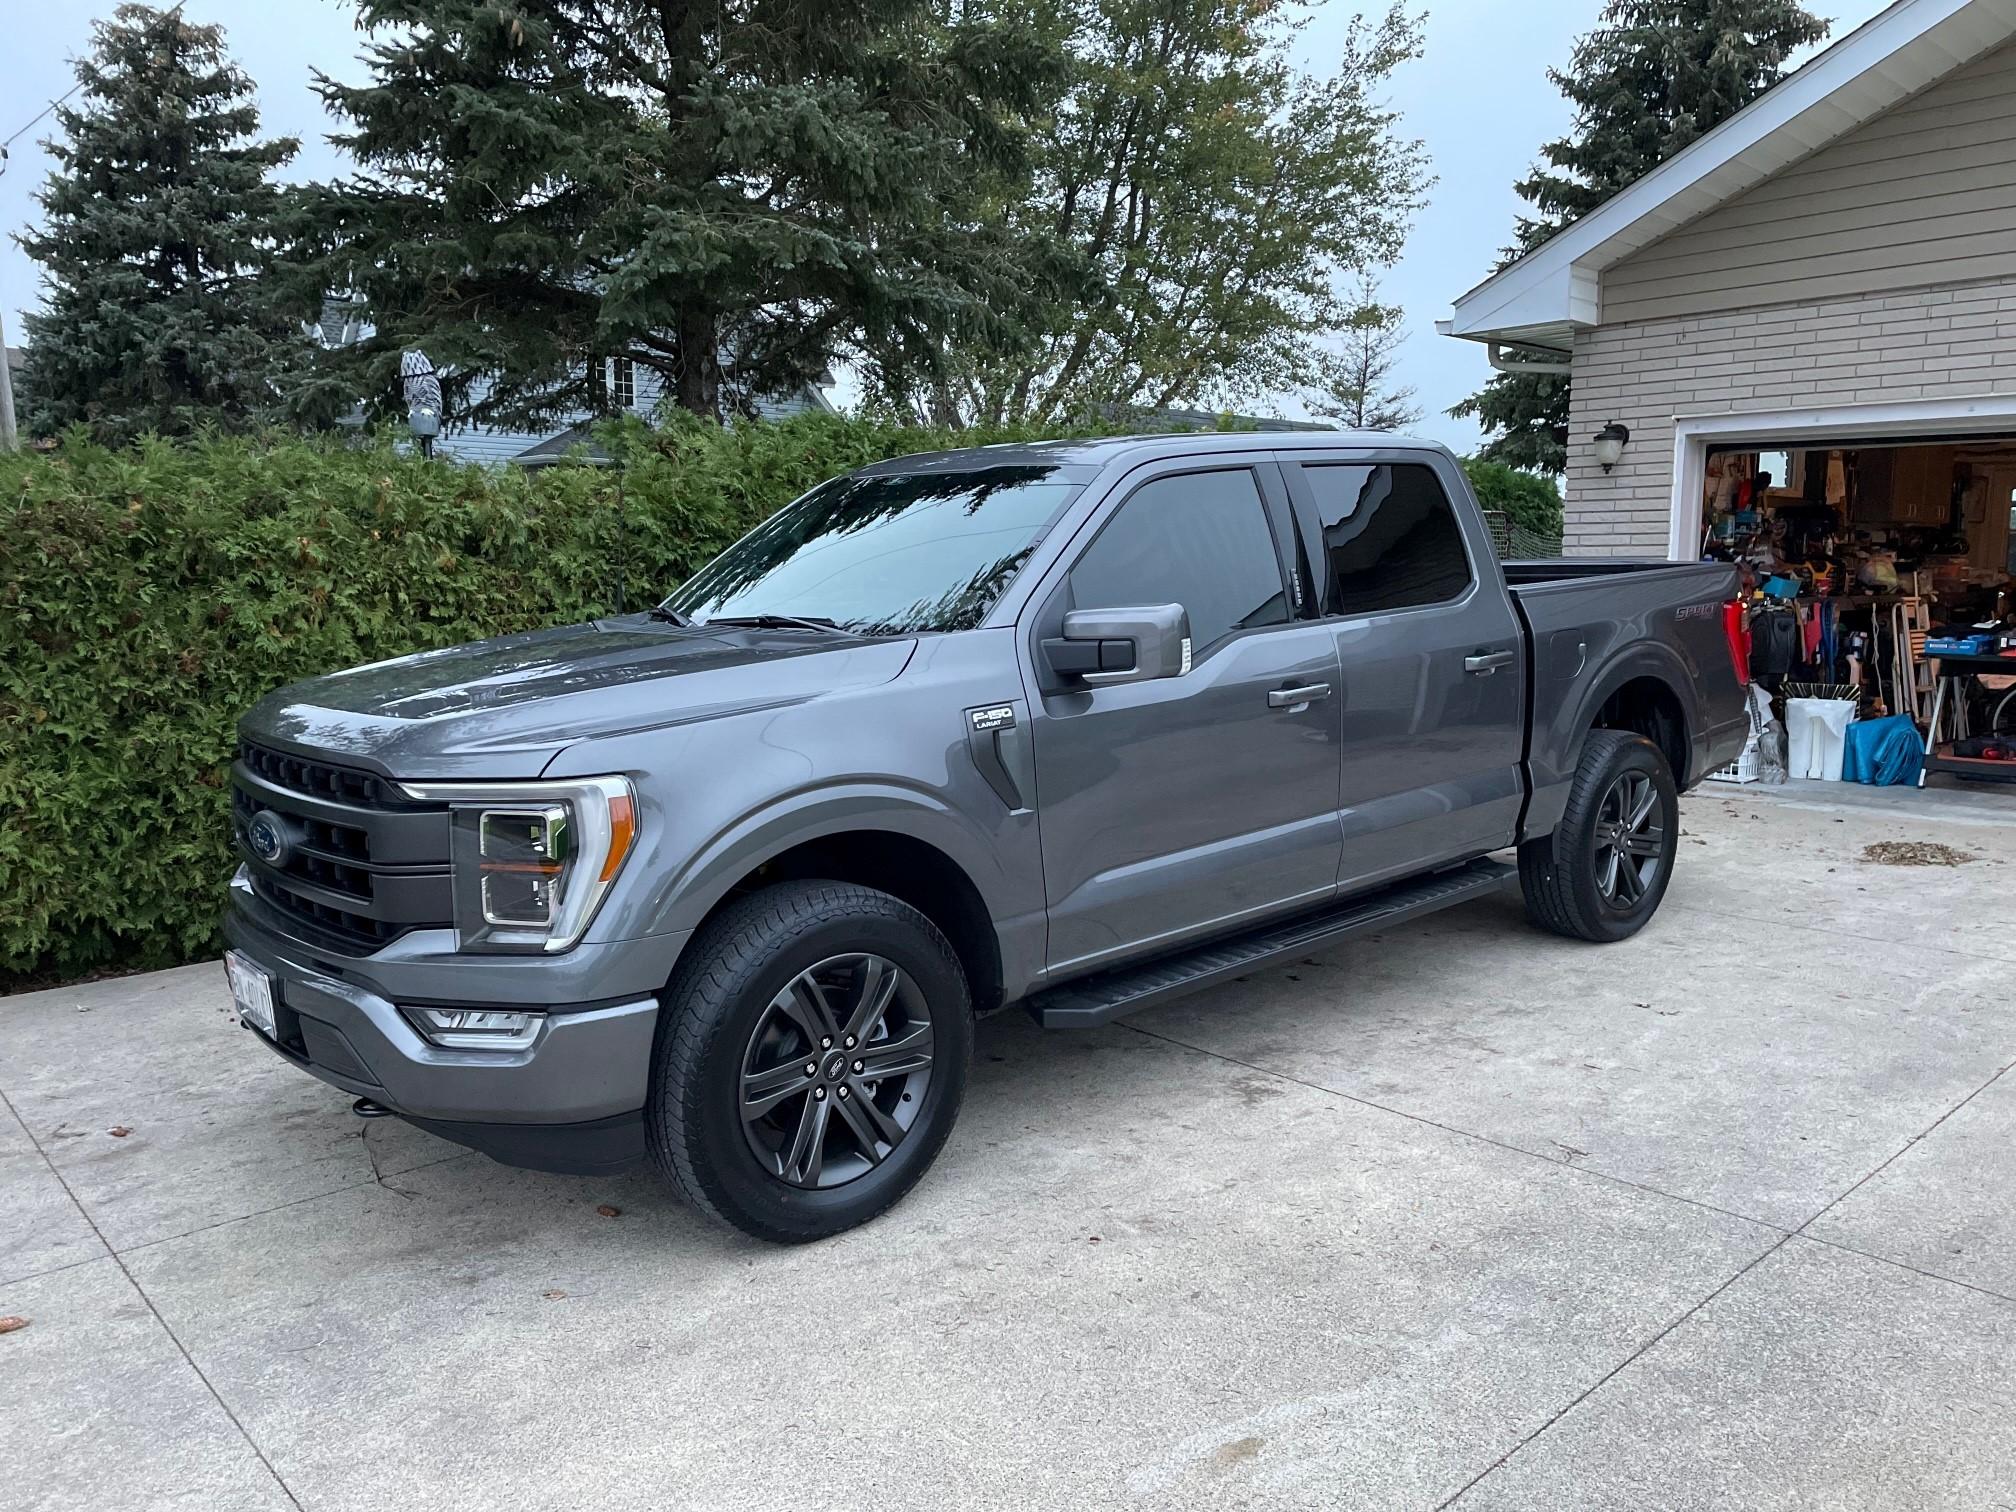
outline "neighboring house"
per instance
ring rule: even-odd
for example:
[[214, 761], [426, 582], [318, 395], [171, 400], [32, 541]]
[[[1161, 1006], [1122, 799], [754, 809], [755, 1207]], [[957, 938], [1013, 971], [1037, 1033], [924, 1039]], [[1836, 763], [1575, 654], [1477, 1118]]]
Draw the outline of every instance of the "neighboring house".
[[[1939, 444], [1947, 468], [1926, 486], [1924, 520], [1944, 519], [1952, 457], [1986, 456], [2016, 437], [2016, 0], [1900, 0], [1710, 133], [1457, 302], [1441, 333], [1488, 344], [1505, 360], [1572, 363], [1566, 547], [1569, 552], [1690, 558], [1700, 554], [1711, 452], [1801, 457], [1913, 441]], [[1598, 464], [1595, 437], [1613, 424], [1630, 432], [1612, 471]], [[1538, 350], [1500, 354], [1504, 342]]]
[[[564, 460], [577, 444], [586, 443], [593, 418], [585, 409], [561, 417], [541, 429], [510, 429], [465, 422], [447, 422], [435, 445], [435, 454], [469, 462], [543, 464]], [[626, 412], [648, 419], [656, 413], [663, 394], [662, 380], [655, 371], [622, 359], [604, 359], [601, 386], [610, 412]], [[748, 407], [759, 419], [780, 419], [808, 412], [832, 413], [834, 408], [818, 385], [808, 384], [791, 394], [751, 398]], [[480, 401], [484, 388], [480, 381], [472, 386], [471, 403]], [[587, 460], [610, 460], [592, 445]], [[732, 372], [723, 353], [724, 380], [732, 383]]]
[[[433, 448], [436, 455], [467, 462], [549, 465], [577, 455], [604, 466], [611, 459], [591, 442], [589, 431], [595, 417], [585, 408], [568, 413], [539, 428], [507, 428], [447, 418]], [[657, 372], [621, 359], [603, 359], [599, 376], [592, 373], [590, 387], [605, 395], [604, 413], [622, 411], [648, 419], [656, 413], [664, 388]], [[324, 300], [322, 317], [311, 333], [326, 347], [340, 347], [365, 339], [373, 332], [358, 303], [334, 295]], [[795, 392], [775, 397], [754, 397], [747, 407], [761, 419], [779, 419], [806, 412], [834, 412], [820, 385], [807, 384]], [[488, 386], [480, 379], [472, 387], [471, 404], [482, 401]], [[732, 386], [732, 359], [723, 352], [724, 385]], [[353, 423], [364, 423], [361, 405]]]
[[1123, 419], [1127, 425], [1155, 432], [1217, 431], [1223, 429], [1269, 432], [1317, 432], [1335, 429], [1330, 424], [1180, 407], [1144, 408], [1126, 407], [1107, 411], [1108, 419]]

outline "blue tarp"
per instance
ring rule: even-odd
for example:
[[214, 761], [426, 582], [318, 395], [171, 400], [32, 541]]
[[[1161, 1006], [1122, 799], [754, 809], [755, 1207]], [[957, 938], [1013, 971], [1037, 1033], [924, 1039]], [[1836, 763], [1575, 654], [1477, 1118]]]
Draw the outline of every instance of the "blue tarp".
[[1913, 721], [1908, 716], [1899, 715], [1853, 723], [1847, 727], [1842, 779], [1870, 785], [1897, 785], [1916, 784], [1922, 771], [1925, 752], [1923, 741]]

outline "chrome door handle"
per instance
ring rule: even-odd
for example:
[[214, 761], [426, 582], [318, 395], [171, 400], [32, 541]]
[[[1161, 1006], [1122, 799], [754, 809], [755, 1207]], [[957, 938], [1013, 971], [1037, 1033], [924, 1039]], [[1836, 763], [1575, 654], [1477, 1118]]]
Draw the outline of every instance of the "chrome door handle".
[[1285, 709], [1303, 705], [1327, 698], [1331, 695], [1332, 689], [1330, 683], [1319, 683], [1271, 691], [1268, 695], [1269, 708]]
[[1510, 650], [1501, 650], [1493, 652], [1481, 653], [1465, 657], [1464, 668], [1467, 673], [1486, 676], [1493, 674], [1499, 668], [1513, 664], [1516, 654]]

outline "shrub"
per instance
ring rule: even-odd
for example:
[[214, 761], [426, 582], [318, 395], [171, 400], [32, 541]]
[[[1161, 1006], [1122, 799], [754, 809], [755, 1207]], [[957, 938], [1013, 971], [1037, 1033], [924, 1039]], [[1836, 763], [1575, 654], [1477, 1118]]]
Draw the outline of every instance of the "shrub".
[[1462, 465], [1485, 510], [1503, 512], [1515, 526], [1557, 539], [1564, 533], [1563, 497], [1553, 479], [1495, 462], [1466, 457]]
[[[176, 964], [214, 951], [229, 871], [228, 776], [238, 715], [274, 686], [364, 662], [613, 611], [621, 581], [630, 610], [655, 601], [758, 520], [820, 479], [881, 458], [955, 443], [946, 433], [818, 416], [727, 431], [690, 421], [658, 433], [636, 423], [611, 434], [622, 469], [492, 470], [284, 438], [221, 438], [108, 450], [73, 432], [53, 453], [0, 455], [0, 942], [0, 978]], [[961, 444], [1007, 438], [963, 433]]]

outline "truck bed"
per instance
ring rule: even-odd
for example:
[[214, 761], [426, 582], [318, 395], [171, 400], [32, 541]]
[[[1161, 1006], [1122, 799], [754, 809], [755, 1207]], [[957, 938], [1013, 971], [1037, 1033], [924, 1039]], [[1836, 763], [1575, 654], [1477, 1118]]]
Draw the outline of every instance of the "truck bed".
[[1680, 728], [1655, 734], [1674, 761], [1676, 779], [1683, 788], [1698, 781], [1743, 738], [1743, 701], [1723, 622], [1722, 605], [1738, 593], [1737, 570], [1729, 564], [1598, 558], [1508, 562], [1502, 567], [1513, 605], [1529, 636], [1532, 715], [1529, 761], [1533, 791], [1526, 822], [1527, 833], [1544, 832], [1557, 820], [1586, 730], [1606, 701], [1637, 678], [1661, 677], [1678, 692]]

